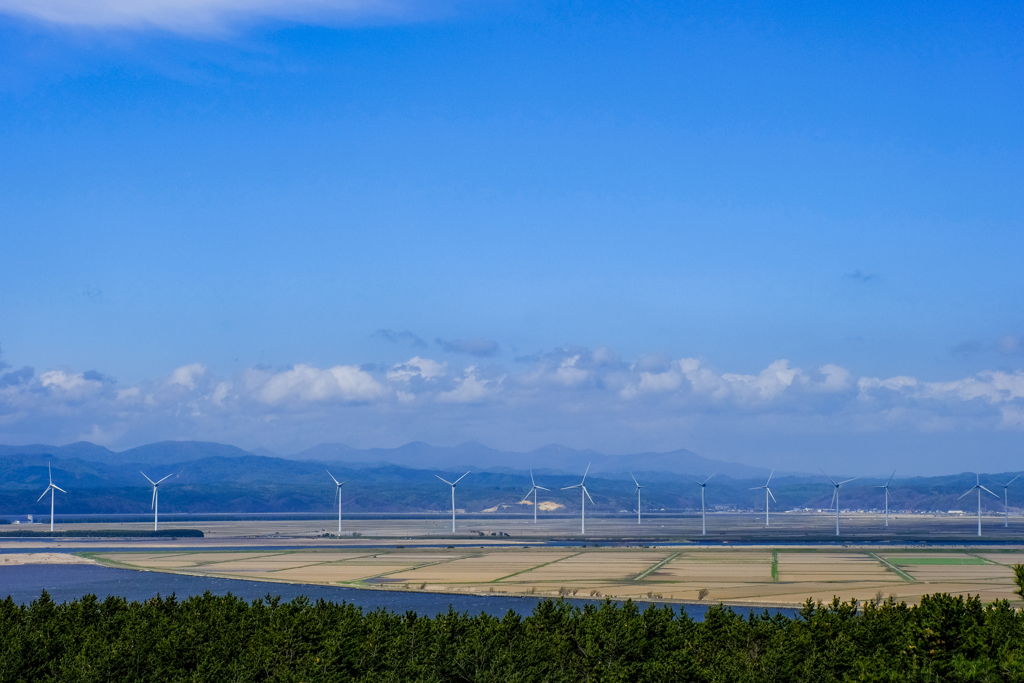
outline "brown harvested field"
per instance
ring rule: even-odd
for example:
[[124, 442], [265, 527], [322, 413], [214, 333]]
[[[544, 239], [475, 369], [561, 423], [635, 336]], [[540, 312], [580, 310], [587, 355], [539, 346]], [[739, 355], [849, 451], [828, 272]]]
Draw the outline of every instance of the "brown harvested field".
[[[833, 598], [871, 600], [880, 594], [912, 602], [929, 593], [980, 594], [983, 600], [1006, 599], [1018, 604], [1011, 565], [1024, 558], [1021, 552], [936, 551], [890, 551], [878, 557], [863, 549], [769, 548], [623, 548], [477, 547], [405, 549], [317, 549], [259, 552], [114, 552], [92, 554], [98, 561], [142, 569], [245, 579], [413, 590], [555, 596], [634, 598], [694, 602], [702, 589], [709, 591], [705, 600], [740, 605], [800, 605], [808, 598], [829, 603]], [[883, 559], [906, 573], [902, 576], [885, 565]], [[777, 581], [772, 574], [773, 554], [777, 561]]]
[[886, 582], [893, 580], [893, 574], [878, 561], [866, 554], [833, 553], [779, 552], [778, 557], [779, 582], [877, 581]]

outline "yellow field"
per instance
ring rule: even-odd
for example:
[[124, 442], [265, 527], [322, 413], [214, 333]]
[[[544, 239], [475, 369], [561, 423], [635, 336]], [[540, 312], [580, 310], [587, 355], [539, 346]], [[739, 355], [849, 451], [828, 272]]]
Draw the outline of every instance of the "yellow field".
[[928, 593], [979, 594], [983, 600], [1008, 599], [1015, 602], [1012, 565], [1024, 561], [1021, 551], [998, 552], [891, 550], [876, 553], [860, 549], [684, 548], [569, 548], [529, 547], [511, 548], [463, 547], [448, 549], [324, 549], [254, 552], [121, 552], [90, 555], [102, 563], [121, 567], [252, 580], [481, 594], [632, 598], [693, 602], [706, 590], [705, 601], [747, 605], [800, 605], [809, 597], [826, 603], [834, 598], [870, 600], [880, 595], [914, 603]]

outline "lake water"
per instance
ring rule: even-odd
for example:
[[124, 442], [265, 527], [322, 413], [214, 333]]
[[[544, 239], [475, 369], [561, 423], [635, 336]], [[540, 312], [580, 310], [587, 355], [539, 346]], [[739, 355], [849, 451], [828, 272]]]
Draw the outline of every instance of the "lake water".
[[[0, 598], [10, 595], [16, 603], [25, 604], [37, 599], [45, 588], [55, 602], [66, 602], [92, 593], [102, 599], [109, 595], [121, 596], [133, 601], [143, 601], [157, 595], [168, 596], [173, 593], [179, 599], [210, 592], [217, 595], [232, 594], [250, 601], [268, 596], [280, 596], [285, 602], [302, 595], [314, 600], [320, 598], [338, 603], [346, 602], [370, 611], [381, 608], [400, 613], [411, 610], [426, 616], [447, 612], [450, 606], [459, 612], [474, 614], [484, 613], [501, 617], [511, 610], [523, 615], [531, 614], [540, 598], [462, 595], [374, 590], [316, 585], [303, 585], [191, 576], [111, 568], [94, 565], [19, 565], [0, 568]], [[694, 619], [702, 619], [707, 609], [706, 605], [674, 605], [676, 609], [682, 608]], [[795, 616], [796, 609], [774, 609], [769, 612]], [[578, 606], [599, 601], [575, 599], [567, 601]], [[642, 610], [649, 603], [638, 603]]]

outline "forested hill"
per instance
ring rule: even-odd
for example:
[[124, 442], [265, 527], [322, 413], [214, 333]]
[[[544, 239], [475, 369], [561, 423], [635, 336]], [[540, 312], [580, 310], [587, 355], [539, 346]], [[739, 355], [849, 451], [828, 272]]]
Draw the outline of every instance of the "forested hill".
[[[51, 464], [55, 483], [68, 492], [58, 495], [58, 510], [63, 514], [143, 514], [150, 510], [151, 489], [139, 470], [154, 478], [173, 475], [161, 485], [161, 511], [169, 513], [256, 512], [325, 512], [334, 509], [334, 485], [325, 469], [345, 483], [342, 508], [349, 513], [445, 511], [450, 505], [449, 489], [434, 474], [450, 479], [467, 470], [410, 468], [393, 465], [358, 466], [345, 462], [302, 461], [250, 454], [236, 449], [227, 455], [161, 462], [154, 458], [138, 462], [95, 462], [85, 449], [72, 457], [47, 453], [5, 454], [0, 458], [0, 516], [48, 513], [48, 501], [36, 501], [47, 484], [47, 464]], [[458, 485], [457, 506], [472, 513], [493, 509], [506, 512], [530, 510], [520, 502], [529, 488], [529, 472], [505, 469], [501, 471], [474, 470]], [[972, 473], [941, 477], [894, 479], [890, 491], [890, 510], [972, 510], [977, 498], [957, 499], [976, 482]], [[700, 489], [686, 475], [669, 472], [636, 471], [642, 485], [642, 509], [673, 511], [700, 510]], [[829, 509], [833, 488], [823, 476], [791, 475], [772, 478], [773, 510]], [[707, 503], [710, 508], [763, 510], [764, 493], [749, 488], [762, 485], [766, 479], [736, 478], [722, 474], [712, 478], [707, 487]], [[627, 476], [595, 473], [586, 480], [596, 505], [587, 509], [598, 513], [635, 510], [636, 492], [632, 480]], [[579, 482], [580, 474], [540, 469], [534, 471], [538, 483], [549, 488], [538, 500], [564, 506], [562, 512], [579, 511], [578, 491], [558, 490]], [[884, 502], [881, 479], [860, 479], [843, 487], [841, 501], [843, 509], [878, 509]], [[982, 478], [988, 488], [1001, 492], [996, 482], [1006, 482], [1018, 473], [1002, 473]], [[1002, 500], [983, 493], [985, 510], [1002, 510]], [[1010, 488], [1011, 506], [1018, 499], [1016, 485]]]

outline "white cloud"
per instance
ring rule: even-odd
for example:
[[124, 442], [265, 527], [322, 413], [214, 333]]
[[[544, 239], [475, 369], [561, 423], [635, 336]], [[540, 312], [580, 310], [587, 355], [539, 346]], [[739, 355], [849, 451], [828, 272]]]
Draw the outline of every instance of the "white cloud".
[[419, 0], [0, 0], [0, 12], [27, 17], [52, 24], [109, 29], [160, 29], [183, 33], [218, 33], [235, 24], [265, 19], [334, 24], [371, 17], [407, 20], [435, 12], [430, 3]]
[[480, 379], [477, 375], [477, 367], [469, 366], [465, 371], [464, 377], [458, 380], [454, 390], [439, 393], [437, 397], [440, 402], [455, 403], [471, 403], [480, 401], [489, 397], [500, 383], [500, 380], [494, 381], [487, 381]]
[[436, 379], [442, 377], [446, 374], [447, 364], [416, 356], [401, 364], [397, 364], [386, 373], [386, 378], [391, 381], [407, 382], [416, 377], [428, 380]]
[[339, 398], [346, 401], [367, 401], [383, 397], [388, 391], [371, 374], [355, 366], [337, 366], [324, 370], [306, 365], [296, 365], [290, 370], [277, 373], [269, 377], [258, 393], [259, 399], [266, 404], [276, 404], [288, 399], [298, 399], [303, 401], [316, 402]]
[[139, 400], [141, 396], [141, 391], [138, 387], [134, 386], [118, 390], [116, 394], [118, 401], [127, 402], [133, 402]]
[[196, 378], [203, 376], [206, 372], [206, 367], [200, 364], [196, 363], [180, 367], [173, 371], [167, 383], [171, 385], [179, 385], [191, 390], [196, 388]]
[[223, 406], [224, 401], [232, 387], [232, 382], [219, 382], [215, 389], [212, 396], [212, 401], [219, 406]]
[[102, 388], [102, 382], [95, 380], [86, 379], [83, 374], [75, 374], [60, 370], [54, 370], [40, 374], [40, 384], [44, 387], [58, 389], [69, 394], [83, 395], [95, 392]]
[[589, 378], [590, 374], [588, 370], [578, 368], [577, 364], [580, 359], [580, 355], [578, 354], [562, 361], [562, 362], [554, 374], [555, 379], [562, 384], [569, 386], [575, 385], [585, 381]]

